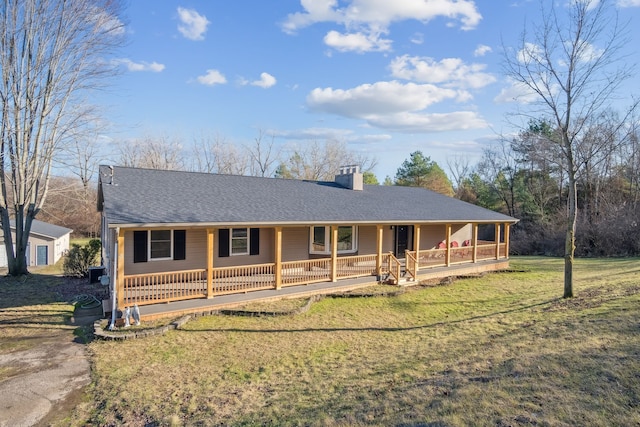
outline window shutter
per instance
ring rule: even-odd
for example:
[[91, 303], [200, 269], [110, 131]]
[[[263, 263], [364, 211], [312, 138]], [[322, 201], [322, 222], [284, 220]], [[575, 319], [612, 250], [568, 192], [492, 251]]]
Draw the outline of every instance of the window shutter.
[[147, 231], [134, 231], [134, 258], [133, 262], [136, 263], [147, 262], [148, 250], [148, 244]]
[[258, 255], [259, 253], [259, 245], [260, 245], [259, 241], [260, 229], [258, 228], [251, 228], [250, 231], [250, 255]]
[[173, 243], [174, 247], [173, 248], [174, 260], [186, 260], [186, 230], [174, 230], [173, 233], [174, 240]]
[[229, 257], [230, 235], [230, 229], [220, 229], [218, 234], [219, 236], [218, 248], [219, 250], [219, 257]]

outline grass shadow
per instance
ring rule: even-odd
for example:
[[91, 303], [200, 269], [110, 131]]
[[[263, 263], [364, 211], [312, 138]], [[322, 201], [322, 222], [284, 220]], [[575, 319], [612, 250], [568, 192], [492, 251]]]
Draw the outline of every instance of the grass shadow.
[[421, 325], [402, 327], [371, 327], [355, 328], [351, 327], [345, 328], [315, 328], [293, 329], [254, 329], [232, 328], [214, 328], [192, 329], [180, 329], [181, 332], [223, 332], [246, 333], [261, 333], [265, 334], [280, 333], [296, 333], [319, 332], [357, 332], [362, 331], [385, 332], [401, 332], [419, 330], [452, 325], [478, 320], [488, 319], [497, 316], [525, 311], [537, 307], [548, 306], [560, 300], [560, 298], [554, 298], [549, 300], [505, 310], [497, 311], [485, 314], [465, 317], [458, 319], [447, 320]]

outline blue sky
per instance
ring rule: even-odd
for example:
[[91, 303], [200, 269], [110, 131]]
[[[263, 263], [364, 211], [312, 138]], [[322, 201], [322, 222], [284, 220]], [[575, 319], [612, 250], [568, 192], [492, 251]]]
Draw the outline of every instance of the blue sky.
[[[128, 44], [118, 53], [121, 73], [98, 101], [105, 106], [111, 126], [106, 136], [116, 142], [152, 135], [163, 135], [182, 140], [188, 152], [191, 139], [200, 134], [219, 135], [236, 144], [250, 144], [260, 131], [273, 136], [276, 146], [283, 152], [312, 141], [338, 140], [346, 142], [349, 149], [377, 158], [378, 164], [374, 171], [380, 181], [387, 175], [393, 177], [398, 167], [414, 150], [420, 150], [446, 169], [446, 158], [458, 155], [468, 156], [475, 163], [484, 147], [496, 140], [496, 135], [513, 131], [504, 115], [517, 109], [507, 94], [509, 83], [501, 73], [502, 45], [515, 46], [526, 21], [538, 20], [538, 1], [514, 0], [260, 0], [214, 1], [133, 0], [125, 11]], [[631, 20], [628, 61], [639, 63], [640, 32], [633, 27], [640, 16], [640, 0], [618, 0], [622, 18]], [[638, 92], [640, 79], [634, 76], [626, 93]], [[565, 7], [565, 0], [558, 0], [556, 7]]]

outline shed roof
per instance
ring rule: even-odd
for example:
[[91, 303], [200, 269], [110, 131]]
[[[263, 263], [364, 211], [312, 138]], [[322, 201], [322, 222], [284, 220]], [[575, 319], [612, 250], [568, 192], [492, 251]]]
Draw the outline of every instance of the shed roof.
[[351, 190], [332, 182], [284, 179], [119, 167], [100, 166], [99, 209], [103, 211], [110, 226], [143, 226], [170, 224], [199, 224], [226, 226], [241, 224], [285, 225], [289, 224], [384, 223], [453, 222], [517, 222], [515, 218], [424, 189], [413, 187], [366, 185], [362, 191]]
[[[52, 224], [37, 220], [33, 220], [31, 227], [31, 233], [46, 237], [57, 239], [62, 237], [72, 232], [73, 230], [68, 228]], [[11, 218], [10, 223], [11, 230], [15, 230], [15, 221]]]

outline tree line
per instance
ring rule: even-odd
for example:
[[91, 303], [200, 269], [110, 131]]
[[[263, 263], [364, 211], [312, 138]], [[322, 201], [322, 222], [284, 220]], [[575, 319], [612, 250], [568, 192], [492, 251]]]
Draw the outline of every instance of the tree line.
[[[537, 120], [529, 122], [529, 127], [515, 137], [485, 149], [479, 162], [474, 168], [467, 168], [456, 189], [457, 198], [521, 219], [511, 234], [511, 249], [514, 254], [563, 256], [564, 252], [568, 205], [569, 182], [564, 158], [554, 140], [558, 138], [558, 132], [549, 121]], [[575, 251], [577, 256], [627, 256], [640, 254], [640, 145], [637, 121], [631, 120], [621, 123], [614, 114], [608, 113], [586, 125], [584, 136], [576, 150], [576, 162], [581, 165], [576, 176], [577, 212], [577, 229]]]

